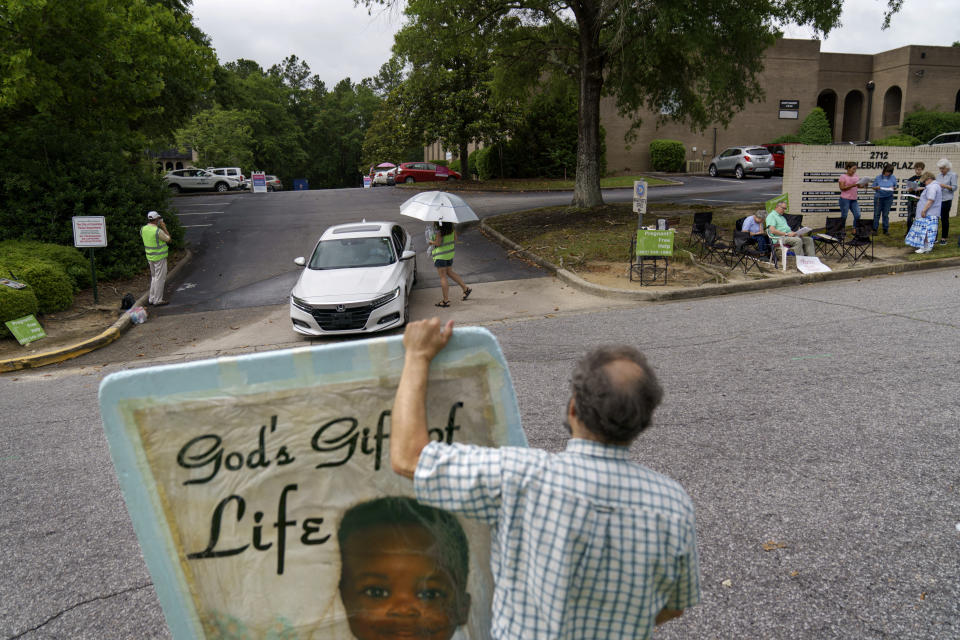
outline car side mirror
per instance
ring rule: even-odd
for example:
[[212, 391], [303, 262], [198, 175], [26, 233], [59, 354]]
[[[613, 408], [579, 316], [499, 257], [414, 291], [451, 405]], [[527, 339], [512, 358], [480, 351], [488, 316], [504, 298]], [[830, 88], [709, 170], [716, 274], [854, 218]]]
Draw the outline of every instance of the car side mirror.
[[416, 257], [416, 252], [411, 250], [407, 250], [402, 253], [401, 258], [402, 261], [408, 260]]
[[296, 257], [294, 261], [295, 264], [302, 267], [305, 266], [306, 262], [304, 257]]

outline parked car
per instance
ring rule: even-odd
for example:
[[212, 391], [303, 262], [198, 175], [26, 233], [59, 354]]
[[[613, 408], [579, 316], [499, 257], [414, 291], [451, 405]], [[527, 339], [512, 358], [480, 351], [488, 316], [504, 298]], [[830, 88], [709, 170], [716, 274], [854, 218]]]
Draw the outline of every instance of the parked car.
[[293, 261], [304, 268], [290, 295], [290, 314], [294, 331], [311, 336], [352, 333], [376, 332], [405, 325], [409, 319], [409, 297], [417, 276], [412, 237], [399, 224], [386, 222], [367, 222], [333, 225], [321, 235], [309, 260], [299, 256]]
[[267, 189], [269, 191], [281, 191], [283, 187], [281, 180], [277, 176], [273, 175], [266, 175], [265, 178]]
[[930, 146], [940, 146], [960, 144], [960, 131], [954, 132], [943, 133], [936, 136], [926, 144]]
[[237, 188], [243, 188], [245, 177], [239, 167], [207, 167], [205, 170], [215, 175], [228, 177], [236, 183]]
[[737, 179], [742, 179], [747, 175], [762, 175], [769, 179], [773, 174], [775, 163], [770, 150], [762, 146], [754, 145], [752, 146], [739, 146], [727, 148], [711, 160], [708, 171], [711, 176], [716, 176], [726, 174], [734, 175]]
[[171, 191], [177, 193], [184, 191], [210, 190], [223, 193], [238, 187], [237, 183], [230, 178], [213, 174], [201, 169], [190, 168], [171, 171], [163, 176]]
[[785, 147], [803, 143], [770, 143], [762, 145], [762, 146], [768, 149], [772, 154], [774, 162], [774, 169], [773, 173], [776, 175], [783, 175], [785, 151]]
[[372, 184], [371, 186], [384, 185], [393, 186], [395, 183], [397, 168], [390, 168], [376, 169], [373, 175]]
[[410, 162], [400, 164], [397, 168], [395, 179], [398, 182], [410, 183], [428, 181], [449, 181], [461, 179], [461, 174], [455, 171], [449, 169], [445, 166], [427, 162]]

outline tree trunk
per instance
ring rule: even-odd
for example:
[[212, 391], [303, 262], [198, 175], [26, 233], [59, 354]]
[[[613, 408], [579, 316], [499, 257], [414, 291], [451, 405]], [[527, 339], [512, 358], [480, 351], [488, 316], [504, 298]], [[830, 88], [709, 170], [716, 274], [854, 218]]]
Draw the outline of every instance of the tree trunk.
[[600, 139], [600, 122], [599, 117], [601, 92], [603, 84], [603, 55], [599, 39], [599, 30], [595, 26], [598, 18], [595, 7], [585, 8], [576, 12], [579, 31], [579, 56], [580, 60], [577, 164], [573, 200], [571, 204], [576, 207], [592, 207], [602, 205], [603, 201], [600, 186], [599, 163]]
[[468, 180], [472, 178], [469, 170], [468, 157], [468, 146], [469, 142], [464, 136], [459, 142], [460, 166], [460, 172], [463, 180]]

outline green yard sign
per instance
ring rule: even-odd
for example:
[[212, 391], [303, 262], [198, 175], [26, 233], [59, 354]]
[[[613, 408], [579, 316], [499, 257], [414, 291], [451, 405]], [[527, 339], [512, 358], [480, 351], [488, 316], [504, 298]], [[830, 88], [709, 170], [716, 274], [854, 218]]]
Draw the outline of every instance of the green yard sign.
[[674, 230], [649, 230], [641, 229], [637, 231], [637, 237], [635, 253], [636, 256], [672, 256], [675, 232]]
[[5, 322], [6, 326], [21, 345], [25, 345], [36, 340], [46, 337], [44, 330], [33, 315], [29, 315], [21, 318]]

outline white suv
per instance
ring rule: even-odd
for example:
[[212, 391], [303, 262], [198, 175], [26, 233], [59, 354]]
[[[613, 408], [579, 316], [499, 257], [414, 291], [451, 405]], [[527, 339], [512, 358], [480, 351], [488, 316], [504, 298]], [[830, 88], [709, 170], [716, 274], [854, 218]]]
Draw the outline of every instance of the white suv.
[[213, 167], [209, 167], [205, 170], [215, 175], [226, 177], [231, 180], [233, 184], [233, 188], [243, 188], [245, 177], [239, 167], [221, 167], [217, 168]]
[[950, 132], [941, 134], [935, 137], [928, 142], [927, 145], [932, 146], [937, 146], [956, 145], [960, 144], [960, 131], [955, 132]]
[[192, 168], [168, 172], [164, 177], [172, 193], [178, 193], [182, 191], [203, 190], [211, 190], [222, 193], [237, 188], [237, 183], [229, 177], [213, 174], [204, 170]]

